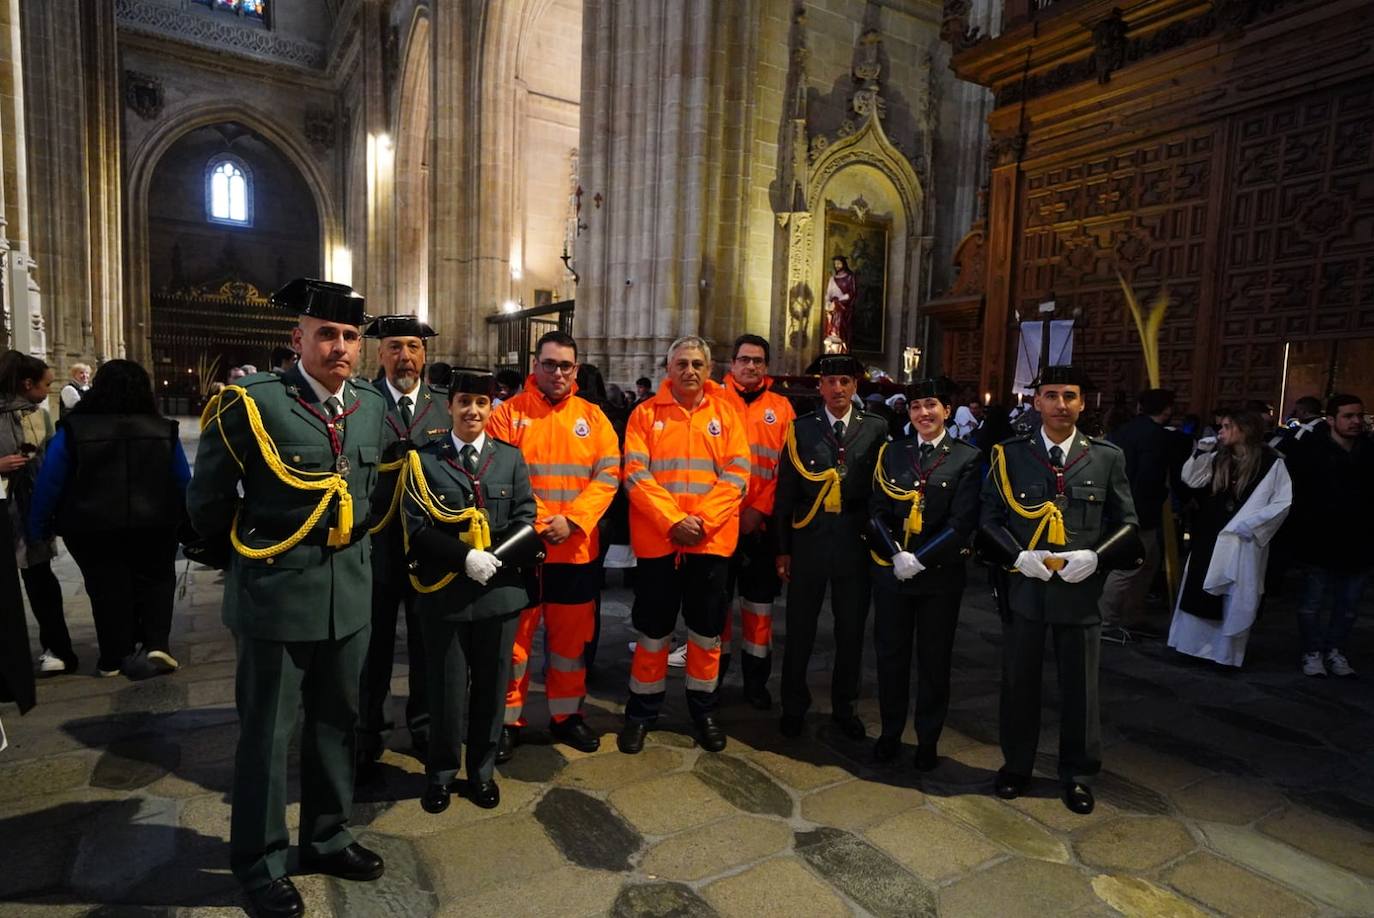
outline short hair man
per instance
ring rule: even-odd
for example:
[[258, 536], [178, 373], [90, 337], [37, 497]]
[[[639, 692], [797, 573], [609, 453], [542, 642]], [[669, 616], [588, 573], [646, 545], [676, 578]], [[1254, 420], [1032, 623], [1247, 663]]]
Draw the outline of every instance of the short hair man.
[[[766, 684], [771, 673], [772, 607], [780, 586], [775, 567], [777, 546], [771, 518], [775, 499], [778, 467], [795, 412], [787, 398], [774, 391], [768, 371], [770, 350], [767, 340], [755, 334], [743, 334], [736, 339], [730, 369], [724, 384], [725, 395], [744, 421], [750, 449], [750, 479], [741, 510], [740, 541], [731, 561], [727, 594], [732, 597], [738, 587], [742, 628], [742, 670], [745, 699], [758, 710], [769, 710], [772, 700]], [[732, 648], [733, 608], [727, 607], [722, 639], [721, 680], [728, 669]]]
[[405, 716], [412, 747], [422, 759], [427, 751], [431, 718], [427, 698], [427, 656], [420, 623], [415, 614], [417, 593], [411, 583], [398, 510], [405, 485], [404, 464], [411, 451], [447, 437], [450, 422], [446, 398], [435, 395], [423, 379], [428, 339], [438, 336], [433, 327], [413, 315], [389, 315], [376, 318], [363, 334], [376, 341], [381, 375], [374, 383], [386, 402], [383, 450], [371, 513], [376, 522], [372, 530], [372, 628], [361, 690], [357, 757], [360, 783], [376, 776], [377, 763], [385, 747], [385, 735], [391, 727], [384, 714], [392, 679], [398, 611], [403, 609], [407, 640], [408, 688]]
[[846, 354], [827, 354], [818, 359], [808, 371], [818, 376], [822, 407], [793, 421], [786, 445], [787, 460], [781, 463], [774, 518], [779, 545], [776, 568], [787, 585], [787, 621], [783, 664], [781, 732], [788, 737], [800, 736], [812, 700], [806, 677], [826, 590], [829, 586], [836, 645], [831, 678], [832, 719], [849, 739], [862, 740], [867, 732], [855, 709], [861, 682], [862, 643], [871, 597], [868, 547], [864, 538], [873, 476], [879, 452], [888, 435], [887, 419], [854, 407], [853, 398], [865, 368], [856, 358]]
[[1040, 730], [1042, 664], [1047, 633], [1054, 640], [1060, 695], [1059, 775], [1065, 806], [1079, 814], [1091, 813], [1095, 799], [1084, 781], [1101, 769], [1101, 750], [1097, 687], [1100, 641], [1099, 599], [1107, 569], [1139, 566], [1141, 550], [1124, 455], [1113, 443], [1079, 434], [1076, 424], [1083, 407], [1084, 375], [1071, 366], [1048, 366], [1034, 383], [1035, 405], [1042, 422], [1033, 433], [1012, 438], [993, 448], [990, 472], [983, 485], [980, 532], [985, 557], [1012, 569], [1007, 592], [1008, 619], [1004, 622], [1002, 692], [999, 727], [1004, 763], [996, 778], [995, 791], [1002, 799], [1014, 799], [1027, 789], [1035, 762]]
[[639, 635], [630, 673], [630, 694], [617, 747], [628, 755], [641, 752], [647, 732], [656, 721], [666, 693], [669, 640], [680, 613], [687, 624], [686, 685], [687, 705], [703, 749], [717, 753], [728, 741], [717, 719], [720, 636], [725, 616], [728, 563], [738, 543], [740, 505], [749, 484], [749, 446], [743, 421], [710, 377], [710, 346], [698, 336], [675, 339], [667, 352], [667, 377], [656, 395], [636, 407], [628, 423], [624, 443], [624, 478], [629, 498], [632, 549], [638, 558], [632, 621]]
[[647, 377], [642, 376], [635, 380], [636, 389], [635, 398], [635, 403], [638, 404], [652, 397], [653, 393], [652, 381]]
[[84, 394], [90, 387], [92, 369], [90, 365], [82, 362], [72, 363], [70, 370], [70, 380], [61, 390], [59, 394], [59, 419], [74, 408]]
[[300, 278], [272, 294], [271, 303], [300, 317], [291, 337], [302, 362], [288, 373], [251, 376], [220, 393], [218, 410], [206, 413], [217, 429], [203, 437], [186, 499], [191, 522], [200, 536], [233, 545], [224, 594], [223, 619], [237, 641], [236, 697], [240, 723], [232, 796], [230, 866], [261, 914], [300, 915], [304, 904], [287, 874], [289, 838], [286, 822], [288, 746], [302, 704], [300, 852], [301, 868], [354, 880], [376, 880], [384, 870], [382, 858], [358, 844], [348, 828], [354, 789], [354, 737], [361, 672], [367, 649], [372, 573], [368, 560], [366, 511], [375, 483], [385, 409], [383, 397], [368, 383], [353, 379], [365, 316], [362, 298], [344, 285]]
[[294, 367], [299, 359], [299, 355], [289, 347], [279, 346], [272, 349], [270, 360], [271, 364], [271, 372], [279, 374], [284, 373]]
[[599, 737], [585, 723], [583, 708], [586, 692], [585, 648], [596, 628], [597, 600], [601, 587], [599, 525], [620, 487], [620, 451], [617, 433], [598, 405], [578, 396], [577, 376], [579, 368], [577, 342], [570, 334], [555, 330], [544, 334], [537, 343], [533, 366], [522, 390], [494, 410], [487, 428], [491, 435], [518, 448], [528, 465], [537, 509], [536, 527], [545, 542], [546, 559], [542, 569], [541, 593], [536, 602], [522, 610], [513, 648], [504, 722], [496, 761], [509, 760], [525, 725], [533, 639], [542, 619], [546, 629], [545, 650], [548, 665], [545, 686], [553, 739], [587, 753], [599, 749]]
[[[1327, 426], [1295, 442], [1287, 457], [1294, 488], [1291, 516], [1284, 527], [1292, 530], [1291, 546], [1297, 561], [1305, 566], [1306, 588], [1299, 604], [1298, 618], [1303, 646], [1302, 670], [1307, 676], [1353, 676], [1356, 672], [1345, 655], [1356, 618], [1358, 606], [1374, 559], [1374, 531], [1368, 522], [1374, 514], [1374, 444], [1365, 428], [1364, 404], [1356, 394], [1336, 394], [1329, 399], [1325, 411]], [[1329, 605], [1331, 612], [1326, 629], [1320, 628], [1320, 614]]]

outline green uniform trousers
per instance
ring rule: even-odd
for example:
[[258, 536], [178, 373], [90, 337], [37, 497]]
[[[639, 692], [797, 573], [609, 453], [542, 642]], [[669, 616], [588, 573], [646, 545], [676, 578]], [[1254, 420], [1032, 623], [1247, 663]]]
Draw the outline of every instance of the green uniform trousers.
[[232, 873], [251, 891], [286, 875], [289, 836], [286, 824], [288, 748], [301, 706], [305, 707], [300, 749], [301, 816], [298, 837], [300, 848], [320, 857], [338, 851], [355, 841], [348, 828], [354, 791], [354, 756], [360, 677], [369, 642], [369, 626], [344, 637], [320, 641], [280, 642], [237, 635], [236, 704], [241, 724], [235, 763], [230, 845]]
[[426, 770], [430, 784], [449, 784], [458, 776], [462, 743], [466, 742], [466, 776], [470, 782], [486, 782], [494, 778], [495, 758], [505, 714], [506, 692], [511, 672], [513, 647], [520, 617], [518, 613], [467, 621], [444, 620], [426, 614], [422, 605], [420, 616], [427, 660], [427, 697], [431, 716], [429, 749]]

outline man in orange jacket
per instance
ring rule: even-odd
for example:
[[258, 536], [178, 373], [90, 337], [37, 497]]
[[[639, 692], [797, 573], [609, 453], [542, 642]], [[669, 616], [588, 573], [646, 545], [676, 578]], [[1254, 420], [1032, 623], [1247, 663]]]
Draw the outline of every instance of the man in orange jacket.
[[[780, 586], [775, 567], [777, 544], [771, 526], [778, 465], [795, 412], [787, 398], [773, 391], [768, 369], [770, 350], [767, 340], [757, 335], [745, 334], [736, 339], [730, 372], [725, 381], [725, 393], [746, 424], [750, 453], [750, 481], [740, 514], [740, 543], [731, 561], [727, 597], [731, 597], [739, 590], [742, 627], [742, 670], [745, 699], [758, 710], [769, 710], [773, 701], [766, 685], [771, 672], [772, 605]], [[722, 637], [721, 680], [728, 670], [732, 646], [733, 608], [728, 606]]]
[[624, 477], [630, 503], [631, 543], [638, 559], [632, 620], [639, 636], [632, 664], [625, 724], [617, 740], [620, 751], [630, 754], [641, 752], [646, 734], [657, 718], [665, 696], [670, 638], [680, 610], [688, 628], [686, 671], [687, 705], [703, 749], [721, 751], [728, 741], [716, 718], [721, 633], [728, 599], [726, 588], [729, 559], [737, 547], [740, 503], [749, 483], [749, 446], [743, 422], [717, 385], [709, 380], [710, 346], [699, 337], [687, 336], [673, 342], [667, 355], [667, 378], [656, 395], [636, 407], [626, 428]]
[[537, 603], [522, 612], [515, 640], [511, 678], [507, 693], [505, 724], [498, 747], [497, 762], [509, 761], [518, 742], [528, 692], [530, 647], [542, 617], [546, 628], [546, 691], [553, 738], [587, 753], [599, 749], [599, 738], [585, 723], [581, 709], [587, 691], [583, 649], [593, 636], [600, 583], [598, 525], [620, 486], [620, 454], [617, 433], [599, 407], [577, 396], [577, 344], [566, 332], [551, 331], [538, 340], [534, 368], [523, 389], [494, 409], [486, 432], [519, 448], [528, 466], [537, 507], [537, 528], [544, 540], [547, 554], [541, 572], [541, 592]]

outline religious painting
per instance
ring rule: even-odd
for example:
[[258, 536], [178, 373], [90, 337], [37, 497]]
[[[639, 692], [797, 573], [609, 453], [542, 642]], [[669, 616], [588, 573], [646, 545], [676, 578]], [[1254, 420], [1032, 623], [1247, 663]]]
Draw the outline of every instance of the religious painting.
[[849, 352], [883, 353], [885, 343], [885, 328], [888, 244], [892, 221], [871, 216], [860, 219], [848, 210], [831, 209], [827, 211], [825, 235], [825, 268], [826, 310], [822, 315], [822, 339], [831, 338], [825, 349], [841, 350], [833, 344], [837, 339], [844, 342], [843, 350]]
[[268, 15], [268, 0], [194, 0], [200, 4], [219, 11], [233, 12], [243, 17], [266, 23]]

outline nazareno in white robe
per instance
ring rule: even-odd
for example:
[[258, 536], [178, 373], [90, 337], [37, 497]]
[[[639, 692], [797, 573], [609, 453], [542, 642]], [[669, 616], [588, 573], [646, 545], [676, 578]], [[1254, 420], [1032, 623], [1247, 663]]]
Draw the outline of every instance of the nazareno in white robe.
[[[1218, 536], [1204, 582], [1204, 591], [1223, 598], [1223, 615], [1220, 621], [1200, 618], [1181, 609], [1182, 589], [1170, 628], [1168, 645], [1180, 652], [1231, 666], [1241, 667], [1250, 633], [1263, 592], [1270, 543], [1290, 510], [1293, 484], [1282, 459], [1278, 459]], [[1192, 456], [1183, 466], [1182, 479], [1189, 487], [1198, 488], [1210, 486], [1215, 452]]]

